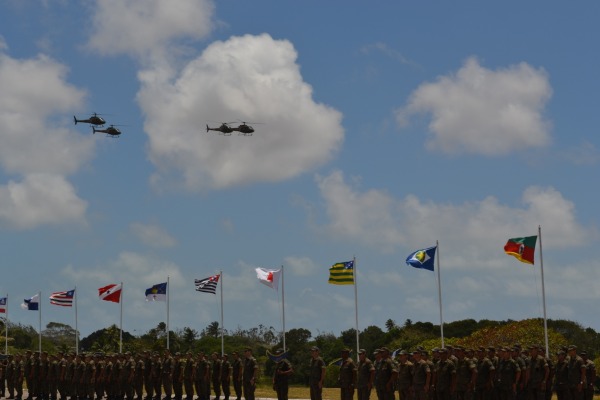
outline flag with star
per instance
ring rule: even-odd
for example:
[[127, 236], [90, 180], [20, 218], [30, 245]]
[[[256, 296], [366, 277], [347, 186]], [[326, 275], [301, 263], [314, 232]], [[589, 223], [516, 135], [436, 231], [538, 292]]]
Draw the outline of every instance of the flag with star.
[[425, 269], [427, 270], [434, 271], [434, 262], [437, 246], [418, 250], [410, 254], [406, 259], [406, 264], [415, 268]]

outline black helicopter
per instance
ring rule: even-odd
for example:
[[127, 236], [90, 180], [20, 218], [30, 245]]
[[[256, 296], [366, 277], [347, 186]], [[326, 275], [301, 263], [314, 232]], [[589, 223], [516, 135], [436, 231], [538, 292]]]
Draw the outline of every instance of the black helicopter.
[[122, 132], [117, 128], [112, 125], [105, 129], [96, 129], [95, 127], [91, 127], [93, 128], [93, 134], [97, 133], [97, 132], [101, 133], [105, 133], [110, 136], [112, 137], [116, 137], [120, 136]]
[[243, 123], [236, 128], [231, 128], [235, 131], [238, 131], [240, 135], [248, 136], [252, 136], [253, 132], [254, 132], [254, 128], [246, 123], [247, 122], [241, 122]]
[[76, 125], [78, 122], [83, 123], [87, 123], [91, 125], [102, 126], [106, 123], [106, 121], [95, 113], [94, 113], [87, 119], [77, 119], [74, 115], [73, 118]]
[[231, 135], [233, 131], [237, 129], [231, 128], [228, 124], [230, 123], [222, 123], [221, 126], [220, 126], [216, 128], [212, 128], [207, 125], [206, 126], [206, 131], [208, 132], [212, 130], [213, 131], [217, 131], [226, 136], [230, 136]]

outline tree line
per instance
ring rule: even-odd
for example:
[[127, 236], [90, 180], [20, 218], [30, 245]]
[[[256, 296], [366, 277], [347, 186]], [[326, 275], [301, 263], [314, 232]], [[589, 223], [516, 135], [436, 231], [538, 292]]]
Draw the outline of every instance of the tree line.
[[[534, 344], [544, 344], [543, 323], [541, 319], [530, 319], [519, 321], [506, 320], [502, 321], [464, 319], [444, 324], [445, 345], [458, 345], [474, 348], [481, 346], [511, 346], [518, 341], [523, 346]], [[356, 344], [356, 330], [351, 328], [336, 334], [332, 332], [313, 332], [304, 328], [294, 328], [285, 333], [287, 356], [294, 367], [295, 373], [290, 380], [293, 384], [308, 384], [309, 349], [313, 346], [318, 346], [325, 361], [331, 363], [338, 359], [343, 348], [354, 348]], [[384, 324], [383, 329], [375, 325], [369, 326], [359, 332], [359, 344], [371, 355], [375, 349], [385, 346], [391, 349], [414, 350], [418, 345], [428, 350], [441, 346], [439, 326], [428, 322], [414, 322], [409, 319], [400, 324], [389, 318]], [[262, 376], [271, 376], [274, 366], [267, 353], [283, 347], [282, 334], [270, 326], [260, 325], [249, 329], [238, 328], [223, 331], [225, 354], [251, 346], [262, 368]], [[547, 320], [550, 350], [552, 355], [563, 346], [574, 344], [580, 349], [585, 349], [596, 364], [600, 366], [600, 334], [591, 328], [584, 328], [577, 322], [566, 320]], [[172, 352], [221, 352], [221, 328], [216, 320], [200, 331], [187, 327], [169, 331], [169, 347]], [[166, 325], [163, 321], [145, 333], [138, 334], [122, 331], [123, 351], [138, 352], [146, 350], [161, 352], [167, 348], [167, 337]], [[69, 325], [51, 321], [42, 332], [42, 349], [50, 353], [75, 351], [75, 329]], [[92, 333], [79, 341], [79, 352], [119, 353], [120, 332], [116, 324]], [[8, 350], [10, 354], [21, 353], [27, 350], [38, 350], [38, 331], [33, 327], [8, 322]], [[336, 367], [331, 365], [327, 384], [334, 387], [337, 376]], [[5, 349], [6, 322], [1, 320], [0, 349]]]

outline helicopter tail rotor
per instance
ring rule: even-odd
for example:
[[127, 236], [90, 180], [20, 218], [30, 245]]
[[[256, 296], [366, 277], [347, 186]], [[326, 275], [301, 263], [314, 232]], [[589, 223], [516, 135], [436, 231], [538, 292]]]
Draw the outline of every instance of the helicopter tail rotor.
[[76, 125], [78, 121], [77, 120], [75, 116], [73, 116], [74, 122], [75, 126]]
[[94, 128], [92, 125], [93, 133], [94, 135], [96, 132], [95, 126]]
[[209, 132], [209, 127], [210, 126], [206, 125], [206, 132]]

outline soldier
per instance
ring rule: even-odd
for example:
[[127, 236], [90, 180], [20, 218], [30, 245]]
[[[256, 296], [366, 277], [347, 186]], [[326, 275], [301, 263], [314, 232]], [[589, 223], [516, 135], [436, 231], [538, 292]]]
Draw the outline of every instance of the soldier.
[[59, 367], [59, 363], [56, 355], [52, 355], [49, 360], [48, 371], [46, 377], [48, 392], [48, 398], [52, 400], [57, 400], [58, 379], [59, 371], [60, 371]]
[[15, 362], [13, 382], [15, 390], [15, 396], [16, 394], [15, 400], [22, 400], [23, 396], [23, 384], [25, 377], [25, 363], [21, 355], [15, 355]]
[[435, 370], [435, 365], [432, 360], [429, 359], [429, 355], [427, 351], [423, 351], [421, 352], [422, 358], [428, 365], [430, 369], [431, 375], [430, 383], [429, 388], [428, 395], [428, 399], [431, 400], [435, 398], [435, 388], [433, 385]]
[[438, 351], [439, 355], [439, 361], [436, 367], [434, 378], [434, 383], [436, 394], [438, 400], [450, 400], [455, 391], [456, 385], [456, 369], [455, 365], [448, 357], [448, 352], [444, 347]]
[[515, 400], [517, 388], [517, 383], [519, 380], [521, 374], [521, 370], [517, 362], [512, 359], [512, 352], [508, 349], [502, 348], [500, 352], [500, 359], [498, 365], [498, 369], [496, 374], [499, 399], [502, 400]]
[[72, 397], [83, 399], [84, 397], [82, 385], [83, 373], [84, 373], [85, 365], [80, 354], [75, 356], [73, 365], [72, 386]]
[[340, 366], [340, 372], [338, 380], [340, 385], [341, 400], [352, 400], [354, 395], [354, 390], [356, 382], [357, 369], [356, 365], [353, 360], [349, 357], [350, 349], [347, 348], [343, 349], [341, 354], [342, 358], [342, 362]]
[[475, 390], [475, 396], [476, 400], [491, 400], [493, 384], [496, 370], [492, 362], [488, 357], [484, 347], [479, 347], [477, 354], [477, 380]]
[[34, 357], [31, 351], [27, 350], [23, 359], [24, 365], [24, 375], [25, 383], [28, 389], [28, 396], [26, 400], [31, 400], [36, 394], [36, 383], [33, 377], [33, 371]]
[[5, 376], [6, 378], [6, 383], [8, 394], [7, 399], [14, 399], [14, 383], [15, 363], [13, 355], [9, 355], [7, 360]]
[[153, 358], [151, 375], [152, 387], [152, 391], [154, 396], [153, 400], [161, 400], [162, 392], [162, 361], [158, 352], [154, 352], [152, 358]]
[[236, 395], [236, 400], [241, 400], [242, 390], [242, 363], [240, 359], [239, 354], [237, 351], [232, 352], [233, 357], [232, 370], [232, 376], [234, 391]]
[[596, 374], [595, 365], [593, 361], [588, 358], [587, 352], [583, 351], [579, 354], [584, 362], [586, 370], [586, 380], [587, 384], [584, 390], [584, 400], [593, 400], [594, 394], [594, 383], [596, 380]]
[[184, 385], [186, 397], [186, 400], [193, 400], [194, 392], [194, 380], [196, 369], [196, 365], [193, 359], [192, 353], [188, 351], [186, 354], [186, 357], [183, 374]]
[[289, 387], [288, 382], [289, 378], [293, 373], [293, 369], [291, 363], [285, 358], [283, 349], [278, 349], [275, 353], [276, 359], [276, 363], [274, 371], [272, 380], [273, 384], [273, 389], [276, 391], [278, 400], [288, 400], [288, 391]]
[[428, 400], [428, 394], [431, 382], [431, 370], [429, 364], [421, 357], [423, 356], [422, 351], [416, 350], [418, 351], [413, 352], [413, 392], [415, 400]]
[[217, 352], [213, 352], [211, 356], [212, 360], [211, 369], [212, 373], [211, 376], [211, 380], [213, 388], [215, 395], [215, 400], [219, 400], [221, 393], [221, 372], [222, 362]]
[[320, 351], [318, 347], [314, 346], [310, 349], [311, 357], [309, 375], [310, 396], [311, 400], [322, 400], [322, 390], [325, 376], [326, 372], [326, 366], [323, 360], [320, 356]]
[[470, 359], [466, 358], [464, 348], [458, 346], [455, 350], [456, 360], [455, 364], [456, 368], [456, 400], [471, 400], [473, 395], [473, 391], [476, 385], [477, 379], [477, 365]]
[[154, 391], [153, 388], [152, 373], [153, 363], [153, 359], [149, 351], [145, 350], [143, 359], [144, 363], [144, 387], [146, 395], [144, 400], [152, 400]]
[[566, 353], [561, 350], [557, 352], [557, 357], [558, 359], [555, 367], [554, 386], [556, 391], [557, 399], [560, 400], [569, 400], [568, 379], [568, 364], [566, 360]]
[[379, 400], [394, 400], [394, 384], [397, 380], [398, 372], [396, 365], [390, 356], [390, 350], [386, 347], [382, 347], [379, 352], [381, 359], [379, 370], [376, 375], [375, 384]]
[[204, 352], [199, 352], [197, 356], [196, 368], [195, 381], [195, 385], [196, 391], [200, 400], [209, 400], [210, 396], [210, 364], [206, 358]]
[[40, 355], [38, 360], [37, 379], [37, 388], [38, 398], [41, 398], [43, 400], [48, 400], [49, 397], [48, 392], [48, 382], [47, 377], [49, 370], [49, 364], [48, 353], [44, 350]]
[[143, 400], [144, 385], [145, 367], [145, 361], [142, 356], [138, 354], [135, 361], [135, 369], [133, 383], [134, 391], [136, 396], [136, 400]]
[[244, 362], [243, 375], [243, 389], [245, 400], [255, 400], [255, 395], [256, 383], [258, 371], [258, 364], [256, 360], [252, 355], [252, 348], [247, 347], [244, 352], [245, 358]]
[[6, 375], [7, 363], [7, 359], [3, 359], [5, 360], [0, 360], [0, 398], [4, 398], [5, 396], [6, 384]]
[[65, 393], [66, 391], [65, 399], [69, 396], [73, 400], [77, 398], [77, 394], [76, 390], [77, 386], [74, 378], [75, 376], [75, 372], [77, 364], [74, 353], [70, 353], [67, 358], [67, 368], [65, 372]]
[[123, 388], [121, 384], [121, 372], [124, 366], [123, 361], [117, 354], [112, 356], [112, 368], [110, 376], [110, 391], [114, 400], [119, 400], [123, 398]]
[[178, 351], [174, 356], [173, 372], [172, 376], [173, 382], [173, 389], [175, 400], [182, 400], [183, 394], [183, 368], [184, 366], [181, 359], [181, 355]]
[[222, 360], [221, 379], [221, 383], [222, 391], [224, 395], [224, 400], [229, 400], [230, 392], [231, 368], [231, 364], [228, 360], [228, 355], [223, 353]]
[[358, 400], [369, 400], [371, 391], [374, 383], [375, 373], [375, 368], [373, 363], [366, 355], [366, 349], [359, 349], [359, 363], [357, 373], [357, 392]]
[[95, 371], [95, 375], [94, 386], [96, 398], [99, 400], [103, 398], [105, 391], [105, 374], [106, 362], [102, 354], [97, 353], [94, 355]]
[[527, 372], [527, 377], [528, 399], [531, 400], [545, 400], [545, 396], [546, 380], [548, 379], [549, 371], [548, 365], [544, 357], [539, 354], [539, 346], [529, 346], [529, 352], [530, 356], [529, 360], [529, 364]]
[[169, 400], [171, 399], [172, 393], [173, 369], [174, 367], [174, 360], [169, 350], [165, 350], [164, 357], [162, 364], [162, 384], [165, 395], [164, 399]]
[[521, 345], [517, 342], [512, 349], [512, 357], [519, 366], [521, 370], [520, 378], [517, 382], [516, 396], [516, 400], [525, 400], [525, 384], [526, 376], [527, 364], [521, 354]]
[[397, 364], [398, 374], [397, 385], [398, 383], [399, 400], [411, 400], [412, 396], [413, 375], [414, 369], [414, 364], [408, 360], [408, 354], [405, 350], [401, 350], [398, 355], [399, 359]]
[[570, 400], [583, 400], [583, 392], [585, 387], [587, 387], [587, 375], [584, 361], [577, 353], [577, 347], [571, 344], [568, 348], [568, 357], [569, 355], [568, 368], [569, 372], [568, 376]]

